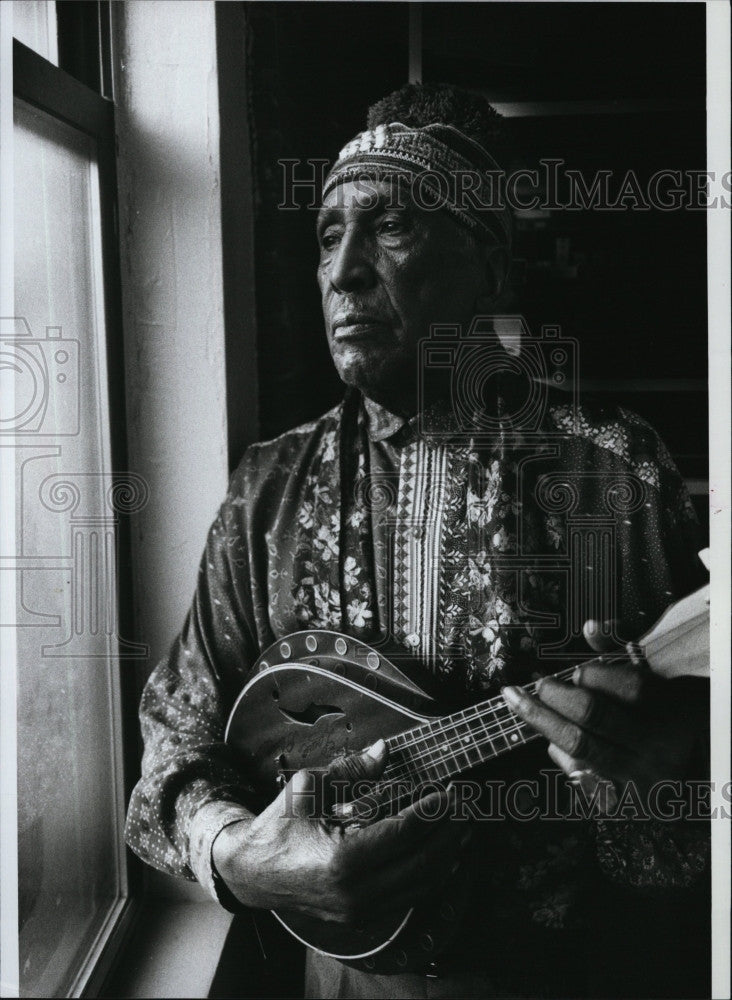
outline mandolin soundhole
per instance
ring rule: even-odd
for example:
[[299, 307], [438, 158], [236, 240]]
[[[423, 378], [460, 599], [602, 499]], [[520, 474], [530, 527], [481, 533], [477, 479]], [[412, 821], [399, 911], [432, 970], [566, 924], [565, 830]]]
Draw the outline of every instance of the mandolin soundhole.
[[342, 716], [346, 714], [337, 706], [309, 703], [306, 708], [302, 710], [288, 709], [279, 703], [279, 710], [288, 720], [297, 724], [311, 726], [315, 725], [321, 718], [328, 716]]

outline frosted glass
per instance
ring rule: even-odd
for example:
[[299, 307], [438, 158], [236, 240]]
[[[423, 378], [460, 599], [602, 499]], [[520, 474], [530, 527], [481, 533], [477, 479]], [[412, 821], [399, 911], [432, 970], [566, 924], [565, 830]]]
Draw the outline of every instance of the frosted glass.
[[15, 569], [18, 582], [18, 795], [20, 962], [21, 996], [65, 996], [123, 891], [120, 785], [117, 770], [119, 728], [115, 612], [115, 486], [109, 474], [109, 419], [107, 403], [97, 170], [92, 140], [18, 101], [15, 120], [16, 318], [12, 328], [2, 330], [3, 371], [12, 370], [16, 388], [15, 414], [2, 413], [2, 431], [14, 429], [17, 454], [19, 558]]
[[56, 7], [54, 0], [13, 0], [13, 36], [24, 44], [54, 64], [58, 66], [58, 53]]

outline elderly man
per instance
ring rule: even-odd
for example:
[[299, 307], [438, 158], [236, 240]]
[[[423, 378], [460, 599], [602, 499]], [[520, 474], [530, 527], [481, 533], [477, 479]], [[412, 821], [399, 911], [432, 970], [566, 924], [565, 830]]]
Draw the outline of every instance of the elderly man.
[[[468, 872], [472, 890], [452, 940], [409, 970], [378, 976], [310, 951], [305, 992], [310, 996], [667, 995], [690, 995], [668, 966], [685, 930], [672, 924], [698, 901], [706, 867], [706, 833], [694, 822], [566, 817], [544, 800], [561, 782], [548, 782], [529, 818], [524, 805], [484, 823], [422, 820], [418, 802], [347, 835], [291, 805], [308, 781], [303, 772], [257, 817], [246, 806], [252, 789], [223, 737], [228, 713], [263, 648], [301, 628], [331, 628], [374, 643], [387, 635], [416, 658], [440, 705], [503, 694], [507, 704], [547, 738], [553, 763], [617, 798], [630, 783], [642, 795], [659, 780], [703, 774], [703, 712], [691, 711], [690, 690], [654, 678], [636, 656], [623, 664], [586, 666], [569, 685], [546, 679], [533, 698], [520, 689], [538, 675], [556, 672], [556, 650], [577, 653], [641, 635], [669, 603], [701, 584], [693, 510], [668, 453], [649, 426], [627, 410], [582, 403], [541, 386], [538, 405], [525, 402], [532, 391], [484, 318], [500, 303], [511, 253], [511, 219], [489, 190], [499, 116], [481, 99], [449, 87], [408, 86], [373, 106], [366, 131], [345, 147], [326, 181], [317, 227], [320, 256], [318, 276], [330, 353], [347, 390], [344, 402], [317, 421], [247, 450], [209, 535], [191, 611], [169, 655], [152, 674], [142, 698], [143, 774], [130, 803], [126, 839], [135, 852], [157, 868], [198, 881], [226, 906], [280, 909], [342, 923], [436, 902], [441, 886], [460, 869]], [[455, 398], [457, 379], [440, 380], [441, 365], [471, 364], [476, 343], [492, 358], [477, 399]], [[547, 772], [546, 744], [531, 744], [492, 773], [508, 781]], [[378, 778], [386, 763], [386, 747], [380, 741], [361, 755], [335, 763], [332, 774]], [[441, 363], [425, 362], [424, 344], [444, 346]], [[580, 592], [596, 595], [578, 610], [570, 606]], [[582, 633], [581, 608], [595, 611]], [[371, 503], [375, 483], [388, 501]]]

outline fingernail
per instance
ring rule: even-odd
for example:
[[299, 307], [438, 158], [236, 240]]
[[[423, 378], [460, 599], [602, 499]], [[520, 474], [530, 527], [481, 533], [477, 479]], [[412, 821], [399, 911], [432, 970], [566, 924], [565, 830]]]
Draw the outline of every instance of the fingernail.
[[633, 666], [641, 666], [644, 662], [644, 658], [642, 648], [635, 642], [628, 642], [626, 645], [626, 652], [630, 659]]
[[579, 665], [574, 668], [572, 676], [572, 683], [579, 686], [581, 679], [582, 669]]
[[514, 686], [506, 686], [501, 689], [501, 693], [509, 707], [514, 707], [520, 704], [522, 695], [521, 694], [520, 689]]
[[372, 745], [365, 751], [365, 755], [374, 760], [378, 760], [383, 754], [385, 747], [385, 743], [383, 739], [380, 739]]

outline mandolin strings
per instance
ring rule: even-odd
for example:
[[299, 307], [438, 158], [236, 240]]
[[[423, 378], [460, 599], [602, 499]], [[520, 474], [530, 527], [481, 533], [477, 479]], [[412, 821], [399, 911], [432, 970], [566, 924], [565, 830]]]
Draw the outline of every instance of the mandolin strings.
[[[470, 726], [486, 718], [492, 713], [495, 717], [486, 729], [486, 734], [491, 731], [500, 736], [502, 722], [517, 718], [505, 705], [499, 696], [437, 721], [420, 725], [388, 739], [387, 744], [397, 740], [404, 739], [405, 743], [395, 744], [394, 750], [403, 750], [426, 743], [429, 738], [436, 739], [445, 736], [452, 730], [456, 730], [461, 726]], [[554, 680], [568, 680], [576, 668], [572, 666], [551, 676]], [[531, 694], [535, 693], [538, 681], [533, 681], [522, 689]], [[439, 751], [441, 747], [425, 747], [430, 752]], [[475, 713], [470, 716], [465, 716], [465, 712]], [[418, 760], [421, 755], [415, 755], [413, 759]], [[498, 715], [499, 711], [503, 713], [503, 719]], [[479, 736], [485, 735], [478, 732]]]
[[[403, 760], [387, 763], [383, 779], [373, 783], [372, 794], [382, 795], [390, 790], [403, 791], [398, 797], [389, 801], [391, 805], [407, 794], [403, 786], [433, 781], [451, 776], [450, 764], [459, 766], [452, 773], [460, 773], [539, 737], [538, 733], [523, 733], [531, 727], [507, 708], [499, 696], [458, 713], [463, 717], [458, 719], [457, 714], [436, 722], [424, 724], [385, 740], [390, 751], [400, 754]], [[467, 734], [459, 735], [459, 744], [455, 737], [460, 726], [470, 728], [478, 722], [482, 724], [482, 731], [470, 733], [470, 744], [464, 744]], [[494, 740], [500, 737], [507, 738], [515, 734], [521, 734], [521, 741], [496, 748]], [[568, 680], [576, 669], [572, 666], [551, 676], [557, 680]], [[433, 776], [428, 773], [428, 768], [435, 768], [440, 765], [446, 769], [447, 774]], [[480, 750], [480, 760], [471, 763], [468, 756], [470, 750]], [[535, 693], [538, 681], [534, 681], [522, 688], [529, 693]], [[426, 741], [446, 738], [446, 742], [433, 746], [428, 746]], [[463, 754], [469, 763], [459, 763], [458, 754]], [[356, 808], [362, 797], [350, 803], [351, 809]], [[492, 752], [486, 756], [481, 748], [488, 746]], [[416, 747], [424, 747], [417, 754], [411, 751]], [[467, 711], [475, 713], [467, 718], [463, 713]], [[489, 722], [485, 722], [491, 714], [495, 717]], [[602, 656], [595, 662], [604, 662]]]

